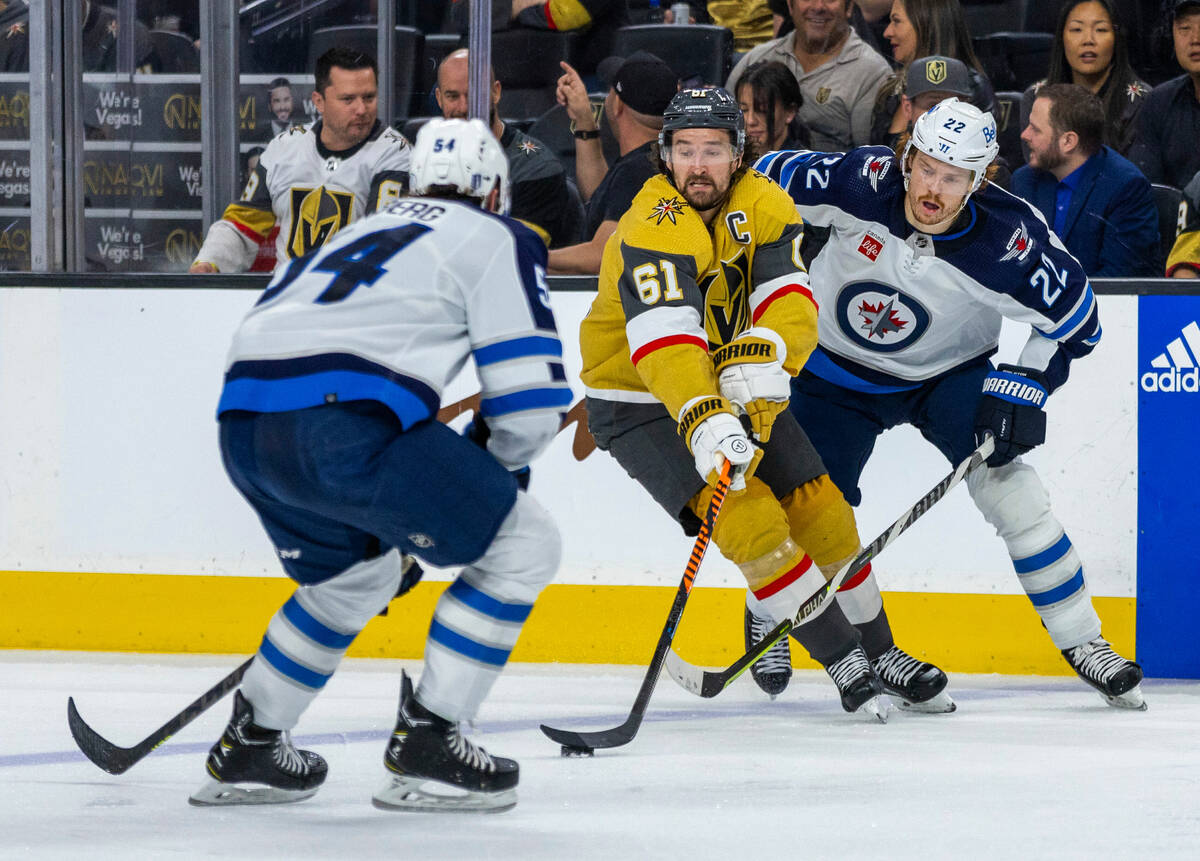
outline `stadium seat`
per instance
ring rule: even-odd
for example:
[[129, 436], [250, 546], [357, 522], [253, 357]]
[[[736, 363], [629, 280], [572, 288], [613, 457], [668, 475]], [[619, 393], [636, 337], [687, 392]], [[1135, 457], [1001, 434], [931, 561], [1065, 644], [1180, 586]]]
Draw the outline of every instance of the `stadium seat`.
[[414, 97], [413, 111], [417, 114], [438, 113], [434, 92], [437, 82], [437, 70], [443, 59], [455, 50], [463, 46], [463, 41], [457, 33], [448, 34], [426, 34], [424, 41], [424, 45]]
[[1180, 225], [1180, 207], [1183, 199], [1181, 190], [1169, 185], [1151, 184], [1152, 195], [1157, 212], [1160, 233], [1159, 262], [1160, 269], [1165, 270], [1165, 263], [1179, 231]]
[[[963, 0], [961, 5], [970, 36], [978, 37], [1002, 31], [1016, 30], [1025, 15], [1026, 0]], [[1041, 5], [1052, 8], [1051, 15], [1057, 15], [1057, 5], [1053, 3], [1042, 3]], [[1029, 29], [1021, 26], [1021, 30]]]
[[697, 24], [693, 25], [643, 25], [618, 28], [614, 41], [614, 53], [619, 56], [627, 56], [639, 50], [649, 51], [661, 59], [675, 71], [683, 85], [724, 84], [730, 70], [733, 47], [733, 33], [725, 27]]
[[995, 90], [1022, 91], [1031, 84], [1043, 78], [1047, 75], [1053, 38], [1049, 33], [1027, 33], [1003, 31], [973, 38], [973, 45], [976, 53]]
[[159, 60], [159, 71], [168, 74], [198, 74], [200, 70], [200, 55], [191, 38], [178, 31], [154, 29], [149, 31], [154, 50]]
[[[393, 62], [380, 63], [381, 70], [391, 66], [393, 77], [393, 120], [404, 120], [413, 113], [413, 104], [419, 69], [424, 48], [424, 35], [414, 28], [397, 26], [395, 30], [395, 56]], [[342, 46], [360, 50], [374, 57], [377, 52], [377, 28], [373, 25], [345, 25], [314, 30], [309, 44], [308, 69], [314, 68], [317, 58], [333, 46]]]
[[[527, 133], [544, 144], [561, 162], [569, 177], [575, 177], [575, 143], [569, 119], [563, 106], [555, 105], [536, 119]], [[606, 161], [610, 164], [614, 163], [620, 155], [617, 143], [603, 111], [604, 94], [591, 94], [593, 109], [601, 134], [601, 144]]]
[[1000, 149], [999, 153], [1008, 163], [1010, 169], [1014, 171], [1025, 163], [1020, 137], [1022, 126], [1020, 115], [1020, 105], [1022, 93], [1013, 91], [999, 91], [994, 93], [995, 103], [993, 113], [997, 126], [997, 138]]
[[515, 28], [492, 33], [492, 68], [502, 87], [499, 111], [502, 117], [533, 120], [555, 105], [556, 82], [562, 73], [560, 61], [575, 63], [581, 43], [581, 35], [576, 31], [559, 32], [535, 30], [528, 28]]

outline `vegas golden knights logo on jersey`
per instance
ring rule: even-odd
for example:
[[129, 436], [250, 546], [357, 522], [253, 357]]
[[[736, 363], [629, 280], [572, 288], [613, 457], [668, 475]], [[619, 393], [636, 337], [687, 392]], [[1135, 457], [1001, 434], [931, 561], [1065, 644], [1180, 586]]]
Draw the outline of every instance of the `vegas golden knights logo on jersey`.
[[706, 313], [705, 327], [711, 343], [717, 345], [728, 343], [749, 325], [750, 261], [744, 249], [738, 249], [732, 260], [719, 262], [720, 270], [710, 270], [698, 279], [698, 284], [704, 294]]
[[289, 257], [296, 258], [303, 256], [321, 245], [350, 222], [354, 203], [354, 195], [348, 192], [332, 191], [322, 186], [317, 188], [292, 187], [290, 191], [291, 201], [291, 223], [287, 243]]

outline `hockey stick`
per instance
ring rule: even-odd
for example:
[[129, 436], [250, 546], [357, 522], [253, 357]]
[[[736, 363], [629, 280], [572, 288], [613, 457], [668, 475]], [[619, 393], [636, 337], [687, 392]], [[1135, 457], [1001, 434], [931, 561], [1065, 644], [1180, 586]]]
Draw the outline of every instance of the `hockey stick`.
[[994, 450], [994, 439], [990, 432], [972, 453], [836, 574], [826, 585], [799, 608], [794, 618], [781, 622], [728, 668], [721, 670], [707, 670], [684, 661], [672, 648], [665, 658], [666, 671], [681, 687], [703, 698], [715, 697], [755, 662], [766, 651], [793, 628], [820, 614], [830, 605], [840, 586], [847, 578], [861, 569], [929, 510], [970, 473], [986, 462]]
[[661, 671], [665, 655], [669, 650], [700, 565], [703, 559], [732, 478], [732, 467], [727, 459], [724, 463], [703, 524], [697, 537], [660, 637], [628, 718], [621, 725], [611, 729], [587, 732], [580, 732], [557, 729], [542, 724], [540, 728], [547, 737], [569, 749], [587, 752], [597, 748], [613, 748], [629, 743], [636, 735]]
[[190, 723], [236, 687], [253, 661], [253, 656], [139, 743], [129, 748], [118, 747], [95, 732], [80, 716], [72, 698], [68, 698], [68, 721], [71, 733], [80, 749], [91, 761], [104, 771], [114, 775], [122, 774]]

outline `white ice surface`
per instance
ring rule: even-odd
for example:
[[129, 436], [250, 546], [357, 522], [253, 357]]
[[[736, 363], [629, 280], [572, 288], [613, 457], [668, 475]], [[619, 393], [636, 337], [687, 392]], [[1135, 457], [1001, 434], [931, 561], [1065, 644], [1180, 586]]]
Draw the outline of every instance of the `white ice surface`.
[[124, 775], [110, 777], [82, 758], [69, 735], [65, 713], [69, 694], [92, 727], [115, 743], [132, 746], [232, 669], [238, 659], [0, 651], [0, 858], [140, 859], [145, 858], [543, 859], [942, 858], [1200, 858], [1200, 683], [1152, 681], [1142, 685], [1151, 708], [1142, 714], [1115, 710], [1075, 679], [956, 675], [951, 680], [958, 713], [932, 716], [893, 712], [886, 727], [842, 713], [829, 680], [818, 672], [799, 672], [784, 695], [770, 703], [746, 676], [717, 698], [701, 701], [662, 678], [642, 728], [631, 745], [569, 760], [536, 729], [540, 722], [573, 729], [603, 729], [623, 722], [642, 676], [638, 668], [511, 665], [485, 705], [474, 738], [493, 752], [520, 760], [518, 807], [498, 815], [406, 814], [375, 810], [369, 796], [386, 781], [380, 758], [393, 721], [399, 669], [420, 670], [416, 662], [348, 660], [302, 720], [295, 738], [328, 758], [331, 776], [308, 802], [270, 807], [198, 809], [185, 801], [202, 780], [204, 755], [229, 716], [226, 699]]

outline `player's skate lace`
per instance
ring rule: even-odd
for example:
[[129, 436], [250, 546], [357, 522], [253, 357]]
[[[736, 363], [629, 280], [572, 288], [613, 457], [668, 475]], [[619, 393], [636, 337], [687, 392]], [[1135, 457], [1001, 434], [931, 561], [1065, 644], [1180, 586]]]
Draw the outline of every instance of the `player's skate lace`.
[[[786, 636], [779, 639], [769, 647], [755, 663], [755, 669], [760, 673], [772, 673], [783, 672], [791, 669], [790, 647]], [[757, 643], [773, 630], [774, 625], [770, 620], [751, 614], [752, 643]]]
[[873, 670], [862, 648], [855, 648], [844, 657], [826, 668], [828, 672], [840, 691], [844, 691], [851, 683], [865, 675], [869, 676]]
[[282, 731], [273, 748], [273, 760], [280, 770], [298, 777], [305, 777], [310, 771], [308, 764], [295, 747], [291, 739], [290, 731]]
[[1141, 678], [1140, 668], [1112, 650], [1110, 644], [1102, 638], [1097, 638], [1081, 645], [1063, 650], [1063, 654], [1080, 676], [1108, 694], [1120, 694], [1134, 687]]
[[921, 669], [924, 664], [893, 645], [888, 651], [874, 661], [874, 666], [876, 671], [887, 685], [898, 688], [906, 688]]
[[445, 735], [451, 753], [463, 763], [476, 770], [491, 773], [496, 772], [496, 765], [492, 758], [485, 749], [474, 744], [464, 737], [457, 725], [452, 725]]

